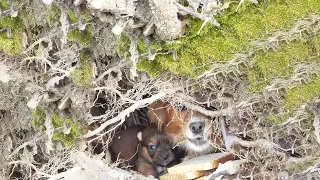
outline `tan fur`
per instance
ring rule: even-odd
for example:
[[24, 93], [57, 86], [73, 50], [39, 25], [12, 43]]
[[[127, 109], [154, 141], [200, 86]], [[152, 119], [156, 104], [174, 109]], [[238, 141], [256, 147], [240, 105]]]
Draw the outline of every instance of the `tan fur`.
[[[148, 117], [151, 122], [157, 124], [159, 128], [172, 138], [175, 144], [184, 144], [187, 150], [187, 157], [193, 157], [209, 153], [207, 150], [200, 152], [196, 152], [192, 150], [188, 146], [188, 141], [187, 132], [189, 129], [189, 121], [194, 117], [198, 117], [204, 119], [206, 130], [207, 136], [210, 140], [212, 144], [213, 143], [220, 145], [222, 144], [222, 139], [214, 135], [217, 128], [211, 124], [212, 120], [208, 117], [196, 111], [188, 110], [183, 110], [181, 111], [175, 110], [173, 106], [166, 102], [160, 101], [155, 102], [149, 105], [148, 113]], [[214, 149], [214, 147], [211, 148]]]
[[140, 162], [137, 162], [136, 170], [142, 174], [146, 175], [147, 176], [151, 175], [155, 177], [158, 177], [158, 174], [157, 173], [151, 164], [139, 161]]

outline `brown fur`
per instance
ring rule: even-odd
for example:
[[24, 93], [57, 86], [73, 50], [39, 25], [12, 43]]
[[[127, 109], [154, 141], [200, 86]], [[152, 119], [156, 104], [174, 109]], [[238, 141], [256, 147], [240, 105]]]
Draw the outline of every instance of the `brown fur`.
[[205, 131], [203, 136], [207, 136], [205, 137], [208, 138], [208, 144], [214, 143], [218, 145], [222, 145], [222, 138], [215, 136], [215, 130], [211, 123], [212, 119], [196, 111], [188, 110], [184, 110], [180, 111], [176, 110], [173, 106], [166, 102], [160, 101], [155, 102], [149, 105], [148, 116], [149, 120], [153, 123], [159, 124], [157, 126], [173, 139], [173, 142], [182, 146], [187, 149], [187, 159], [200, 155], [207, 154], [217, 150], [213, 146], [206, 148], [201, 148], [197, 149], [196, 145], [190, 145], [192, 140], [189, 139], [190, 133], [190, 122], [192, 118], [200, 119], [204, 122], [205, 126]]
[[[165, 168], [174, 164], [177, 163], [177, 159], [172, 149], [172, 144], [169, 138], [164, 134], [158, 132], [156, 128], [147, 128], [140, 126], [134, 126], [127, 129], [121, 131], [116, 134], [109, 148], [112, 156], [112, 160], [122, 159], [126, 161], [120, 164], [121, 167], [132, 166], [136, 170], [141, 173], [145, 175], [151, 175], [157, 177], [159, 175], [157, 171], [159, 169]], [[142, 130], [142, 142], [137, 137], [137, 133]], [[150, 145], [154, 145], [155, 149], [150, 151]]]
[[111, 154], [111, 158], [113, 162], [120, 160], [120, 164], [119, 165], [120, 167], [124, 167], [133, 166], [137, 158], [138, 151], [140, 147], [140, 142], [138, 138], [137, 137], [138, 132], [142, 132], [146, 128], [143, 126], [133, 126], [126, 129], [120, 131], [115, 134], [112, 141], [109, 146], [109, 149]]

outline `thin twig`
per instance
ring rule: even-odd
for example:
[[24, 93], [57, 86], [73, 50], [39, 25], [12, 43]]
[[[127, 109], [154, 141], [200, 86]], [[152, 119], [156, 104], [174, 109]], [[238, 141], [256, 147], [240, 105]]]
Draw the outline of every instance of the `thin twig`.
[[[102, 131], [108, 126], [117, 122], [129, 115], [129, 114], [135, 110], [144, 106], [148, 104], [150, 104], [161, 98], [162, 98], [168, 93], [163, 92], [159, 92], [158, 94], [151, 96], [153, 97], [148, 98], [138, 101], [130, 106], [130, 107], [126, 109], [120, 113], [115, 117], [102, 123], [99, 127], [92, 131], [88, 131], [88, 133], [84, 136], [82, 137], [87, 138], [94, 136], [95, 135], [96, 135]], [[104, 115], [100, 116], [94, 117], [92, 118], [99, 119], [104, 118]]]

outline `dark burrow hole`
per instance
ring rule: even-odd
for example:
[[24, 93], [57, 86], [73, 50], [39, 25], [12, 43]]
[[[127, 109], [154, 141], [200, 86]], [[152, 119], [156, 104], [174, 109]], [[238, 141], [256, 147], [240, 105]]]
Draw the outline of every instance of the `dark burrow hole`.
[[[156, 127], [156, 125], [150, 123], [148, 119], [147, 112], [147, 107], [145, 107], [136, 110], [130, 114], [130, 116], [125, 118], [127, 119], [124, 122], [115, 132], [116, 133], [133, 126], [137, 126], [137, 125], [150, 127], [151, 126]], [[113, 104], [104, 97], [108, 97], [105, 94], [101, 93], [102, 94], [97, 94], [96, 97], [94, 105], [90, 108], [90, 114], [93, 116], [101, 116], [105, 114], [105, 112], [112, 108], [110, 104]], [[99, 154], [103, 152], [108, 151], [110, 147], [107, 147], [111, 144], [108, 144], [107, 140], [107, 136], [103, 136], [102, 138], [93, 140], [89, 139], [87, 140], [91, 142], [90, 143], [88, 147], [90, 151], [94, 154]], [[184, 157], [185, 157], [186, 153], [185, 149], [177, 148], [173, 148], [173, 152], [177, 156], [179, 160]], [[88, 130], [93, 130], [99, 127], [101, 123], [97, 122], [96, 122], [89, 125]], [[187, 108], [183, 104], [179, 104], [179, 108], [175, 107], [177, 110], [182, 111], [180, 110], [185, 110]], [[210, 110], [216, 110], [216, 108], [212, 106], [203, 106], [203, 108]], [[112, 160], [116, 159], [112, 153], [110, 154]], [[146, 98], [151, 97], [147, 94], [142, 97]], [[112, 134], [107, 134], [110, 136], [114, 136], [113, 132]], [[106, 132], [108, 130], [106, 130], [102, 132]]]

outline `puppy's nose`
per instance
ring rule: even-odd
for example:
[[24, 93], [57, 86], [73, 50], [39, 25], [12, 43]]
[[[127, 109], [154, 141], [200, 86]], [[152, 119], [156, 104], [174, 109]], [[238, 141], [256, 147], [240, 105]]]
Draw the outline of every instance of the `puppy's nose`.
[[189, 127], [192, 132], [192, 133], [197, 134], [198, 134], [202, 133], [205, 125], [206, 124], [202, 121], [198, 121], [190, 123]]
[[168, 159], [168, 155], [163, 155], [161, 156], [163, 160], [167, 160]]

